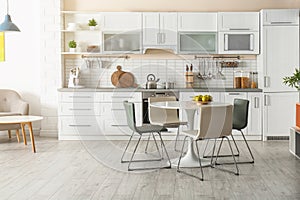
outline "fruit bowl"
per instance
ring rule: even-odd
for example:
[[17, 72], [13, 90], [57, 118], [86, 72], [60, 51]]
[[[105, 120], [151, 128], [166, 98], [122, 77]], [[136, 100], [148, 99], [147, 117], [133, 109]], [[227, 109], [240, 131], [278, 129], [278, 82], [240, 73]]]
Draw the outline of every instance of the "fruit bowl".
[[197, 102], [197, 104], [207, 104], [211, 102], [212, 100], [212, 96], [208, 95], [200, 95], [202, 94], [195, 96], [193, 97], [193, 101]]
[[198, 105], [199, 104], [202, 105], [208, 104], [212, 101], [196, 101]]

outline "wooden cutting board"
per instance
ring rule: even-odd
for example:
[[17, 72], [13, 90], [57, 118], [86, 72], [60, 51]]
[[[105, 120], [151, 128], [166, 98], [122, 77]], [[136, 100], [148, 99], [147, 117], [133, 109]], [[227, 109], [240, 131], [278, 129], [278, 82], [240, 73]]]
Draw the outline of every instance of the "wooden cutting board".
[[125, 73], [126, 72], [122, 71], [122, 68], [119, 64], [117, 67], [117, 71], [114, 72], [111, 76], [111, 81], [114, 86], [118, 87], [119, 83], [119, 78], [121, 74]]
[[135, 82], [134, 75], [132, 73], [128, 72], [122, 71], [121, 66], [117, 66], [117, 71], [116, 71], [112, 74], [111, 79], [113, 85], [119, 88], [136, 87], [137, 87], [137, 83], [136, 85]]

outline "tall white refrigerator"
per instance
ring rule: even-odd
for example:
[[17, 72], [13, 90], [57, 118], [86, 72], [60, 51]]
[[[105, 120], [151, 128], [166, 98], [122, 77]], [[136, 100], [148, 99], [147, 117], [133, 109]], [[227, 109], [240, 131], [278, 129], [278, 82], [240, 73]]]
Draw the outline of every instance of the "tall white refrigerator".
[[275, 139], [286, 138], [289, 134], [290, 127], [295, 126], [295, 105], [299, 100], [299, 92], [295, 89], [287, 86], [283, 84], [283, 77], [287, 76], [291, 76], [296, 68], [299, 68], [299, 9], [267, 9], [261, 11], [261, 51], [258, 59], [259, 87], [263, 89], [264, 96], [263, 119], [263, 131], [264, 139]]

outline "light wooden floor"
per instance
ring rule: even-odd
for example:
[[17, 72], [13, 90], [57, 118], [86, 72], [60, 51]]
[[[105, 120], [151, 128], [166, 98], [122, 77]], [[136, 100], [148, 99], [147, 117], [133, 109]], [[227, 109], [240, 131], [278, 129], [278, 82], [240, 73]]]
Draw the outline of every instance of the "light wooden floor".
[[[241, 174], [238, 176], [212, 168], [204, 168], [205, 181], [203, 182], [191, 177], [177, 173], [175, 169], [166, 169], [147, 172], [129, 173], [125, 170], [128, 165], [119, 163], [121, 152], [127, 142], [121, 141], [95, 141], [91, 142], [69, 141], [57, 141], [56, 139], [36, 137], [37, 154], [32, 154], [29, 141], [27, 148], [22, 143], [18, 144], [15, 137], [10, 140], [6, 137], [0, 136], [0, 199], [35, 199], [39, 200], [50, 199], [123, 199], [145, 200], [150, 199], [161, 200], [176, 199], [265, 199], [300, 199], [300, 161], [293, 157], [288, 151], [288, 141], [250, 142], [256, 161], [254, 165], [240, 165]], [[168, 149], [173, 159], [179, 154], [172, 151], [173, 144], [168, 143]], [[198, 174], [200, 169], [190, 169], [189, 172]], [[242, 151], [243, 155], [247, 152]]]

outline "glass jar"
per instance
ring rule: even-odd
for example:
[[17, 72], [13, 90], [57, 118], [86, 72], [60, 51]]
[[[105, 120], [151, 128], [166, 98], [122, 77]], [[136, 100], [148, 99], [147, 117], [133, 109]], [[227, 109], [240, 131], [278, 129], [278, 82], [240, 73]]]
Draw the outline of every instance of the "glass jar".
[[253, 88], [257, 88], [258, 86], [258, 72], [250, 72], [250, 87]]
[[234, 82], [233, 80], [234, 83], [233, 84], [234, 88], [241, 88], [241, 83], [242, 71], [234, 71]]
[[241, 81], [241, 88], [249, 88], [249, 72], [245, 71], [242, 72]]

